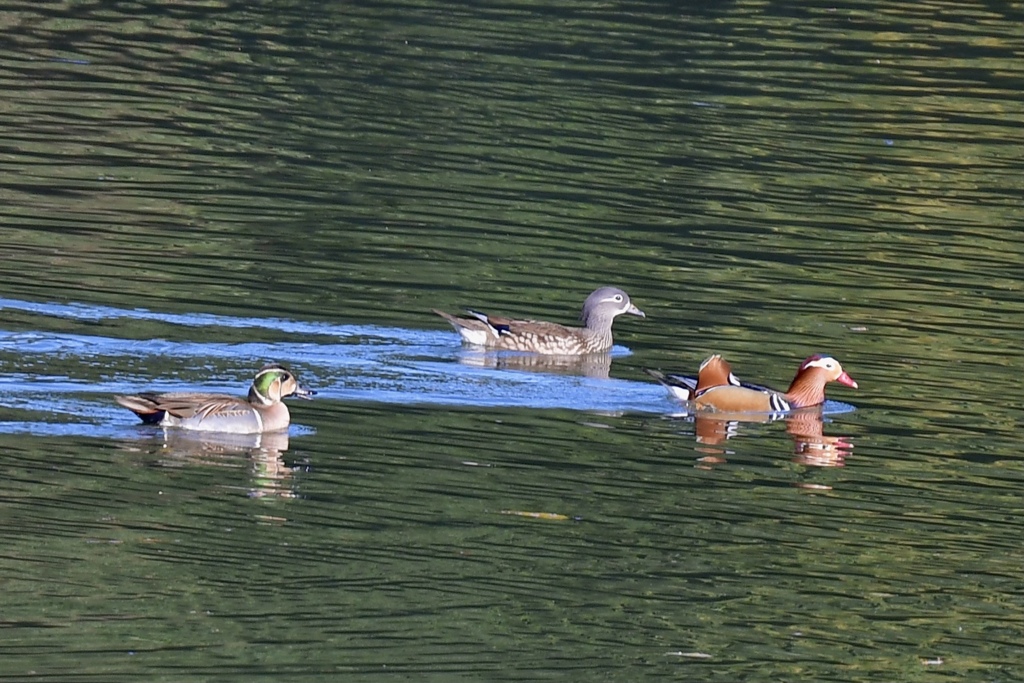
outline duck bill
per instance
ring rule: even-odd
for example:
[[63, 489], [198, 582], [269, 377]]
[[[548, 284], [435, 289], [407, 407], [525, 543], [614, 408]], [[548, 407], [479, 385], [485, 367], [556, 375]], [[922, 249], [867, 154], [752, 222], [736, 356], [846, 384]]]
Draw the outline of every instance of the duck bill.
[[292, 396], [302, 399], [309, 400], [316, 395], [316, 391], [303, 387], [297, 386]]
[[629, 307], [625, 312], [642, 318], [646, 317], [645, 313], [640, 309], [631, 303]]
[[854, 380], [844, 371], [836, 380], [839, 383], [852, 388], [858, 388], [858, 383]]

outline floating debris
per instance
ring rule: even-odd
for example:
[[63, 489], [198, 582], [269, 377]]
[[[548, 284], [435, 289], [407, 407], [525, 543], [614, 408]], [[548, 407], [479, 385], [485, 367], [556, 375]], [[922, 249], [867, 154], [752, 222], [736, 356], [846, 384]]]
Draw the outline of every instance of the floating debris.
[[530, 518], [561, 521], [570, 519], [568, 516], [556, 513], [538, 512], [511, 510], [501, 510], [499, 514], [511, 515]]

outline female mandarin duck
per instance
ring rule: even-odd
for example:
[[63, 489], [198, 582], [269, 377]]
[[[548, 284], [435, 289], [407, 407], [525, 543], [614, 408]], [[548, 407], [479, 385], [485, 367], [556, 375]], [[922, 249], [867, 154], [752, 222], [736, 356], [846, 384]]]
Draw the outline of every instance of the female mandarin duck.
[[267, 364], [256, 374], [246, 399], [229, 395], [185, 392], [163, 393], [144, 392], [137, 395], [120, 395], [115, 397], [117, 402], [137, 414], [145, 423], [194, 430], [241, 434], [250, 434], [286, 430], [290, 423], [290, 413], [282, 399], [291, 396], [309, 399], [315, 392], [300, 386], [290, 371], [278, 364]]
[[[763, 386], [743, 383], [739, 384], [732, 372], [728, 373], [726, 380], [722, 381], [722, 366], [717, 363], [708, 364], [714, 357], [709, 358], [700, 368], [708, 373], [703, 386], [699, 375], [694, 385], [694, 390], [688, 399], [699, 409], [723, 412], [782, 412], [819, 405], [825, 402], [825, 385], [833, 381], [857, 389], [857, 384], [833, 357], [822, 355], [813, 355], [803, 362], [786, 392], [779, 392]], [[689, 386], [687, 381], [693, 379], [673, 377], [684, 382], [684, 386]]]
[[528, 352], [550, 355], [581, 355], [608, 351], [613, 346], [612, 323], [616, 317], [626, 313], [642, 317], [646, 315], [631, 302], [625, 291], [612, 287], [601, 287], [589, 295], [584, 304], [581, 319], [585, 325], [581, 328], [567, 327], [555, 323], [531, 320], [517, 320], [489, 315], [471, 310], [472, 318], [460, 318], [436, 309], [432, 311], [447, 320], [467, 343], [494, 349]]

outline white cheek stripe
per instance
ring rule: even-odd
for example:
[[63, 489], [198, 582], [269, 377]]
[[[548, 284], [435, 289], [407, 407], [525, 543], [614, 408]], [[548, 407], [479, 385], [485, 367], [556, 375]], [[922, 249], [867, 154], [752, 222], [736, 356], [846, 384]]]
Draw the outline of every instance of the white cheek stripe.
[[834, 359], [826, 356], [814, 361], [809, 362], [804, 366], [805, 368], [816, 367], [828, 369], [829, 364], [837, 363]]

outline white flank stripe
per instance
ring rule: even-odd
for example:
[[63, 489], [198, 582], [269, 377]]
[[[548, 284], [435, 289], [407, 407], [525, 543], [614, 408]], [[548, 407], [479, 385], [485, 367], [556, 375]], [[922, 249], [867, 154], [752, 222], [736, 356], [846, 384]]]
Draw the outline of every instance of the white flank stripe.
[[482, 346], [486, 344], [488, 337], [492, 336], [487, 331], [463, 328], [459, 330], [459, 331], [463, 338], [469, 343]]

